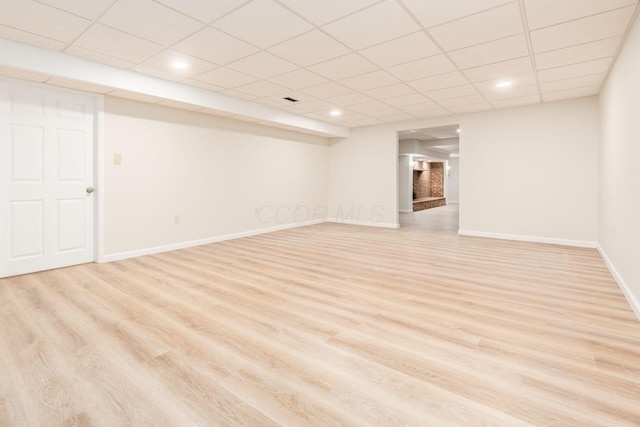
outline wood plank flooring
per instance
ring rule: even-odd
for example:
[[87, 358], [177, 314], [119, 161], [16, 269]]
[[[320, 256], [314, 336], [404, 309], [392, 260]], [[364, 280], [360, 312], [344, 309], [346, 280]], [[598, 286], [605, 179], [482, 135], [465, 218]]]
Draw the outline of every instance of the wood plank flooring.
[[403, 227], [398, 230], [324, 224], [106, 264], [90, 264], [0, 280], [0, 426], [276, 426], [640, 426], [640, 325], [596, 250], [458, 236], [456, 204], [402, 216]]

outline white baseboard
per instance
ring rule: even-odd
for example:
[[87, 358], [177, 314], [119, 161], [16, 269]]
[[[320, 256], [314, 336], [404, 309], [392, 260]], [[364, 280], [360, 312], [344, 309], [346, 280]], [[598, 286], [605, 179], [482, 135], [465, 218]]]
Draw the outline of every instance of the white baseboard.
[[399, 224], [389, 223], [372, 222], [366, 221], [360, 221], [340, 219], [334, 219], [330, 218], [325, 221], [328, 222], [345, 224], [356, 225], [373, 227], [392, 228], [399, 228]]
[[447, 200], [447, 204], [459, 204], [459, 201], [455, 200]]
[[404, 209], [399, 209], [399, 212], [402, 213], [412, 213], [413, 211], [414, 210]]
[[519, 241], [553, 244], [559, 245], [590, 248], [597, 248], [597, 243], [595, 242], [574, 240], [553, 238], [540, 237], [536, 236], [518, 235], [507, 234], [487, 232], [467, 230], [458, 230], [459, 235], [490, 238]]
[[326, 222], [325, 218], [317, 220], [313, 220], [297, 223], [287, 224], [271, 227], [243, 232], [184, 242], [124, 252], [114, 254], [106, 255], [97, 261], [99, 263], [109, 262], [170, 251], [224, 241], [264, 234], [282, 230], [306, 226]]
[[599, 243], [597, 246], [598, 251], [602, 257], [610, 271], [615, 280], [622, 291], [635, 314], [639, 321], [640, 319], [640, 302], [636, 296], [633, 293], [625, 281], [615, 267], [611, 260], [606, 253]]

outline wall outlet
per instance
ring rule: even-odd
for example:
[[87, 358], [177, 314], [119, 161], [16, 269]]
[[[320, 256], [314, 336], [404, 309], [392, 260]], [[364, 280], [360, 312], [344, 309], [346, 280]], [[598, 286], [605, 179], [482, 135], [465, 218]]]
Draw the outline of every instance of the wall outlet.
[[179, 215], [175, 215], [174, 218], [174, 224], [179, 224], [181, 221], [181, 217]]
[[113, 157], [113, 164], [117, 165], [121, 165], [122, 161], [122, 155], [118, 153], [115, 153]]

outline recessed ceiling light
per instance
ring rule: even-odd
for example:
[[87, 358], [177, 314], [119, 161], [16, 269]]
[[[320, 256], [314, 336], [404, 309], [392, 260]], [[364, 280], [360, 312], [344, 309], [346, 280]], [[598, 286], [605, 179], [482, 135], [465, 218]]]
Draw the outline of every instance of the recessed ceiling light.
[[178, 69], [187, 69], [188, 67], [188, 66], [187, 62], [183, 61], [175, 61], [171, 64], [173, 68]]
[[460, 133], [461, 132], [459, 128], [457, 129], [456, 130], [456, 131], [459, 135]]
[[342, 113], [341, 111], [336, 109], [337, 110], [332, 110], [330, 113], [330, 115], [334, 117], [337, 117], [343, 114]]
[[496, 84], [497, 89], [498, 88], [504, 88], [512, 86], [512, 81], [503, 81]]

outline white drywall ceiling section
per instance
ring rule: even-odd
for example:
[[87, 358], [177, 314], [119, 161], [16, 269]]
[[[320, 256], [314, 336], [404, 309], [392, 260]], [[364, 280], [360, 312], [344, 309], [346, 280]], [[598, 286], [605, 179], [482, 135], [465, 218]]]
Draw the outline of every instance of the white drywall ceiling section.
[[203, 89], [146, 75], [133, 71], [121, 69], [54, 51], [7, 40], [0, 39], [0, 65], [32, 72], [42, 73], [86, 83], [94, 84], [194, 105], [199, 107], [213, 109], [225, 113], [248, 117], [261, 122], [312, 132], [323, 136], [340, 138], [349, 136], [349, 129], [344, 127], [316, 120], [251, 102], [222, 95]]

